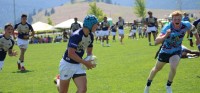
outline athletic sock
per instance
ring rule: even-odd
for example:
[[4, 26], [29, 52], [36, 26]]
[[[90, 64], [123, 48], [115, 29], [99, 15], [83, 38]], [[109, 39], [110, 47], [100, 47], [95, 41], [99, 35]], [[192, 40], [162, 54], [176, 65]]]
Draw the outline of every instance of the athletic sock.
[[152, 81], [153, 80], [148, 80], [147, 82], [147, 86], [150, 86]]
[[171, 86], [172, 83], [173, 82], [168, 80], [167, 82], [167, 86]]
[[24, 66], [24, 64], [22, 60], [20, 64], [22, 66], [20, 67]]

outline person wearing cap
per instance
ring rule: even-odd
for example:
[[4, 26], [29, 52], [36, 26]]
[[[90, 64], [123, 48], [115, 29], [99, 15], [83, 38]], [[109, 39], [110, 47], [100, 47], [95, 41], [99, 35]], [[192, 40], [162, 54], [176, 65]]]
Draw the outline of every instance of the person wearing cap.
[[81, 64], [86, 66], [88, 70], [94, 68], [95, 68], [96, 65], [91, 63], [92, 60], [87, 60], [87, 61], [82, 58], [84, 54], [85, 50], [88, 56], [92, 55], [93, 45], [94, 38], [93, 34], [96, 30], [98, 26], [98, 19], [93, 15], [87, 15], [84, 19], [83, 26], [84, 27], [80, 29], [71, 34], [68, 44], [62, 59], [61, 59], [59, 68], [60, 76], [60, 93], [67, 93], [69, 87], [70, 81], [72, 78], [77, 88], [77, 92], [75, 93], [86, 93], [87, 89], [87, 84], [86, 71], [81, 66]]

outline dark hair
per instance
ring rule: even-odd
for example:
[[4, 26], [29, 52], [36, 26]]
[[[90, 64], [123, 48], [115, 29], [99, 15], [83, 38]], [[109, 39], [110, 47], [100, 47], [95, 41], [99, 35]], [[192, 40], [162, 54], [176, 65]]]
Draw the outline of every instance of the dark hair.
[[74, 20], [78, 20], [77, 16], [76, 18], [75, 16]]
[[150, 11], [148, 11], [148, 14], [152, 14], [152, 12]]
[[11, 23], [7, 23], [4, 27], [4, 30], [8, 28], [9, 26], [13, 27]]
[[22, 14], [21, 17], [21, 18], [26, 17], [28, 16], [26, 14]]

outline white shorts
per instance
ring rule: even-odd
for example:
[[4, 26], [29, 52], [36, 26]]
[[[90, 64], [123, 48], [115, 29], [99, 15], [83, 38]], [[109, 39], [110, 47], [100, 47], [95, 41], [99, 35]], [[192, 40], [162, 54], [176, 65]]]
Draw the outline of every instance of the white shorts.
[[135, 32], [136, 34], [136, 30], [132, 30], [133, 35]]
[[109, 36], [109, 30], [103, 31], [102, 29], [101, 34], [101, 36]]
[[154, 27], [147, 27], [147, 34], [148, 32], [157, 31], [157, 29], [154, 25]]
[[115, 36], [116, 34], [116, 32], [111, 32], [112, 36]]
[[67, 80], [71, 78], [76, 74], [85, 74], [86, 72], [81, 66], [81, 64], [74, 64], [67, 62], [63, 59], [61, 59], [59, 68], [60, 74], [60, 80]]
[[4, 61], [0, 61], [0, 72], [2, 70], [4, 63]]
[[28, 48], [29, 40], [25, 40], [18, 38], [17, 41], [17, 45], [21, 48], [27, 49]]
[[118, 34], [120, 35], [124, 35], [124, 30], [122, 29], [118, 29]]
[[96, 37], [97, 37], [101, 36], [101, 32], [99, 31], [95, 31], [95, 33]]

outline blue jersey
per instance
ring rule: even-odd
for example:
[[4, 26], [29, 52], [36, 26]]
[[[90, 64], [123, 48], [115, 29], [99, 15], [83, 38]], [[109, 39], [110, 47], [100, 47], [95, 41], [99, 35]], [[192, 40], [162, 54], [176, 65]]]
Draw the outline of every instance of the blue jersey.
[[178, 52], [180, 52], [182, 48], [181, 47], [184, 36], [186, 32], [187, 31], [193, 26], [187, 21], [182, 21], [181, 24], [181, 28], [179, 29], [174, 29], [174, 28], [171, 22], [170, 23], [165, 25], [162, 30], [161, 33], [162, 34], [166, 34], [167, 30], [170, 29], [171, 29], [171, 32], [169, 36], [165, 39], [161, 48], [160, 53], [164, 53], [171, 54]]
[[5, 61], [3, 60], [7, 57], [6, 56], [8, 50], [13, 48], [14, 44], [14, 42], [10, 37], [9, 39], [5, 38], [3, 35], [0, 35], [0, 61]]
[[19, 23], [15, 25], [14, 30], [15, 28], [18, 32], [18, 38], [23, 39], [28, 39], [27, 36], [29, 36], [29, 32], [32, 31], [34, 31], [31, 25], [27, 23], [25, 24]]
[[92, 33], [88, 33], [90, 34], [87, 36], [85, 36], [83, 30], [81, 29], [79, 30], [78, 30], [73, 33], [72, 34], [69, 39], [68, 47], [67, 48], [64, 54], [63, 59], [68, 62], [71, 63], [75, 64], [79, 64], [79, 62], [77, 62], [74, 60], [68, 57], [68, 48], [72, 48], [76, 49], [75, 53], [81, 58], [83, 57], [85, 50], [87, 47], [93, 47], [93, 43], [94, 37]]
[[189, 21], [190, 23], [190, 20], [188, 16], [186, 16], [182, 18], [182, 21]]

